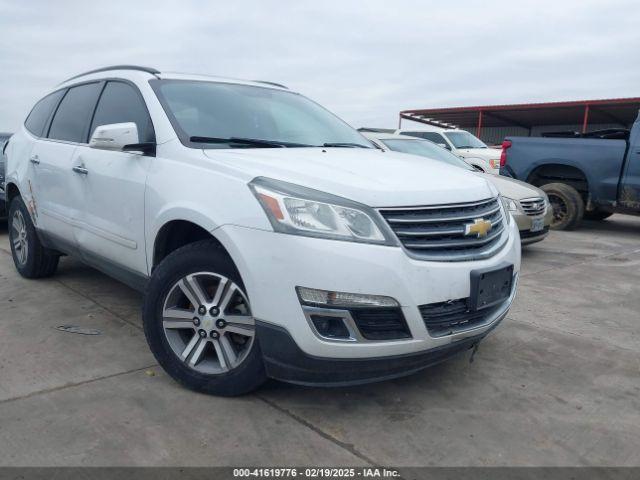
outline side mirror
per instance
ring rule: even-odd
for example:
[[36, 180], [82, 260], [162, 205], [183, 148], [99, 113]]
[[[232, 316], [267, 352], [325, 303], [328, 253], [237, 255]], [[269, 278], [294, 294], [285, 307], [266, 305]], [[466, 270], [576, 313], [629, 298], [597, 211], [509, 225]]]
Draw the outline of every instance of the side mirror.
[[451, 149], [448, 144], [444, 143], [437, 143], [438, 146], [439, 144], [439, 146], [448, 150], [452, 150]]
[[135, 144], [139, 143], [139, 138], [136, 124], [132, 122], [123, 123], [103, 125], [96, 127], [89, 142], [89, 147], [99, 149], [117, 151], [122, 151], [126, 145]]
[[155, 143], [140, 143], [136, 124], [132, 122], [103, 125], [96, 127], [89, 142], [89, 147], [92, 148], [113, 151], [120, 151], [143, 154], [149, 153], [155, 149]]

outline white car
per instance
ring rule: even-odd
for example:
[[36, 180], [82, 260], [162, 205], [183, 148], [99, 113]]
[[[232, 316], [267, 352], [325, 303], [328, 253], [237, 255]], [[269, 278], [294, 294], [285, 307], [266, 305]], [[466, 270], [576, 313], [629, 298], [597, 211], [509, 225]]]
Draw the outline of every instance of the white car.
[[54, 274], [61, 254], [71, 255], [135, 287], [144, 289], [143, 322], [149, 346], [164, 369], [183, 385], [211, 394], [238, 395], [256, 388], [269, 377], [301, 384], [346, 385], [403, 376], [472, 348], [505, 317], [515, 294], [520, 262], [520, 243], [516, 224], [506, 210], [496, 189], [483, 178], [440, 162], [380, 151], [352, 128], [306, 97], [275, 84], [166, 73], [144, 67], [120, 66], [96, 70], [67, 80], [37, 103], [7, 148], [7, 196], [9, 203], [9, 235], [15, 266], [24, 277], [35, 278]]
[[488, 147], [484, 142], [465, 130], [447, 129], [435, 127], [429, 127], [432, 129], [416, 128], [405, 128], [396, 130], [395, 134], [406, 135], [421, 138], [431, 141], [449, 150], [459, 157], [463, 158], [471, 165], [487, 173], [499, 175], [501, 150]]

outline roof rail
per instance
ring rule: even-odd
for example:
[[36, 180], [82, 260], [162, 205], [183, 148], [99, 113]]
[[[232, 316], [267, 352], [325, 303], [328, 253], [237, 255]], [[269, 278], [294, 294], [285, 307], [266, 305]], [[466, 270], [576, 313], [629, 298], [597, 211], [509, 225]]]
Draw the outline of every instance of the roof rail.
[[269, 81], [255, 80], [253, 80], [254, 82], [259, 83], [270, 85], [286, 89], [289, 89], [286, 86], [281, 84]]
[[65, 83], [71, 80], [87, 75], [106, 71], [117, 70], [132, 70], [145, 72], [153, 75], [157, 75], [162, 73], [156, 69], [142, 66], [130, 65], [116, 65], [92, 70], [79, 74], [67, 79], [60, 83]]

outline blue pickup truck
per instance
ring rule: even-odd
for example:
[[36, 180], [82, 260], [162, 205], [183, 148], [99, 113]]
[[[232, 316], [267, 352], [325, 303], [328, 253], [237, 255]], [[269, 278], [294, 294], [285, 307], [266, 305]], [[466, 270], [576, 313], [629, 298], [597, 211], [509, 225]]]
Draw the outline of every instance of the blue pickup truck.
[[601, 221], [615, 213], [640, 215], [640, 114], [630, 130], [609, 130], [584, 134], [568, 134], [551, 137], [536, 138], [526, 137], [507, 137], [502, 145], [500, 173], [537, 186], [546, 192], [554, 211], [551, 229], [576, 229], [584, 218]]

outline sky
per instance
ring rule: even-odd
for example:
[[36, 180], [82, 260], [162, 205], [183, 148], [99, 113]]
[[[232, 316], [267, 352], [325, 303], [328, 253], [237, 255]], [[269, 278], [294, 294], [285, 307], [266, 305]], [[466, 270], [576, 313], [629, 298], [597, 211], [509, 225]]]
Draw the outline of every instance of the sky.
[[520, 2], [516, 0], [455, 1], [405, 0], [324, 0], [130, 1], [110, 0], [106, 2], [80, 1], [0, 0], [0, 131], [16, 131], [36, 101], [64, 79], [87, 70], [115, 64], [138, 64], [164, 70], [280, 82], [322, 104], [354, 126], [395, 127], [402, 109], [640, 96], [640, 10], [637, 0]]

